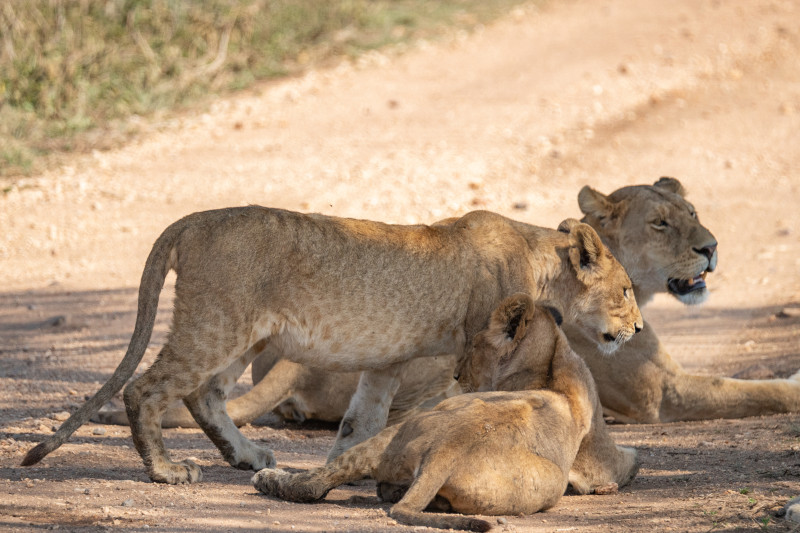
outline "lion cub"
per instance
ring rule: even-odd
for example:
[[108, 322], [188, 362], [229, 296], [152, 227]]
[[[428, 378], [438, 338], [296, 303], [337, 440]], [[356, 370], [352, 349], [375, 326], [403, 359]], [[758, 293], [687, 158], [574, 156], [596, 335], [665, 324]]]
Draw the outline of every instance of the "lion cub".
[[551, 314], [521, 293], [505, 299], [492, 314], [489, 326], [476, 336], [460, 377], [461, 384], [478, 390], [507, 389], [503, 391], [482, 392], [449, 398], [430, 411], [419, 414], [355, 446], [324, 467], [293, 475], [277, 469], [263, 469], [253, 477], [254, 486], [264, 493], [292, 501], [309, 502], [323, 498], [329, 490], [345, 483], [365, 478], [377, 479], [381, 498], [395, 500], [390, 494], [403, 495], [388, 513], [400, 523], [433, 527], [486, 531], [492, 527], [489, 522], [471, 517], [426, 513], [422, 511], [435, 500], [437, 508], [469, 514], [498, 515], [532, 513], [552, 507], [562, 497], [572, 476], [569, 472], [582, 446], [587, 470], [574, 475], [585, 485], [606, 476], [605, 482], [628, 483], [638, 468], [633, 450], [615, 448], [603, 423], [593, 382], [585, 363], [573, 352]]

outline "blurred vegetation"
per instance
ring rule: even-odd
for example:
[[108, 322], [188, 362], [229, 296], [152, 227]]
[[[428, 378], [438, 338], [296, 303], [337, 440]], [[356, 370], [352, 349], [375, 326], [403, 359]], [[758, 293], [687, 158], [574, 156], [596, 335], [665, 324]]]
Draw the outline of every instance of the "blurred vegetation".
[[57, 0], [2, 0], [0, 7], [0, 177], [29, 173], [41, 166], [43, 155], [72, 150], [105, 149], [132, 133], [124, 118], [194, 104], [213, 94], [244, 88], [256, 81], [292, 74], [332, 57], [350, 56], [410, 39], [433, 38], [454, 27], [469, 28], [498, 16], [522, 0]]

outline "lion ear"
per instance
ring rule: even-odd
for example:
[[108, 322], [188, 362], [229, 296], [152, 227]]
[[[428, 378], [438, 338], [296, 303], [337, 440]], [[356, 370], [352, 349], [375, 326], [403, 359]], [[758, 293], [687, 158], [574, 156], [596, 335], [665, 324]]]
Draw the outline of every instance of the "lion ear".
[[584, 186], [580, 191], [578, 195], [578, 203], [581, 210], [585, 215], [599, 219], [603, 219], [613, 214], [613, 203], [609, 200], [607, 196], [588, 186]]
[[593, 228], [587, 224], [581, 223], [573, 219], [568, 219], [559, 224], [559, 231], [570, 234], [570, 244], [569, 255], [570, 261], [577, 274], [579, 279], [584, 280], [596, 271], [603, 257], [604, 246], [600, 238]]
[[524, 337], [528, 324], [533, 316], [535, 305], [530, 296], [521, 292], [504, 299], [491, 315], [487, 338], [497, 348], [505, 347], [509, 348], [520, 341]]
[[676, 194], [682, 197], [686, 197], [686, 191], [680, 181], [674, 178], [670, 177], [662, 177], [654, 183], [654, 187], [656, 187]]

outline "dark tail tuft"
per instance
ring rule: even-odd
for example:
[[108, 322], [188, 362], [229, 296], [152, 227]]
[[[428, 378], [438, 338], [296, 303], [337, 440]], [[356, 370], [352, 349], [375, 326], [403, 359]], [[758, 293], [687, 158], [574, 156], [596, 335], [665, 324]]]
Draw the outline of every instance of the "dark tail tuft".
[[51, 441], [43, 441], [27, 452], [21, 463], [21, 466], [29, 466], [39, 462], [54, 449]]

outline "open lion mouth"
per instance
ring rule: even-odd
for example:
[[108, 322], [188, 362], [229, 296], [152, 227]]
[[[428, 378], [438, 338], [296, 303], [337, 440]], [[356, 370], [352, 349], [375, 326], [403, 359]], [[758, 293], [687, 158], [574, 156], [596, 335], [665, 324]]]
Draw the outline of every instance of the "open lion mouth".
[[708, 271], [704, 271], [699, 275], [690, 279], [678, 279], [672, 278], [668, 280], [668, 289], [673, 293], [681, 296], [706, 288], [705, 279]]

